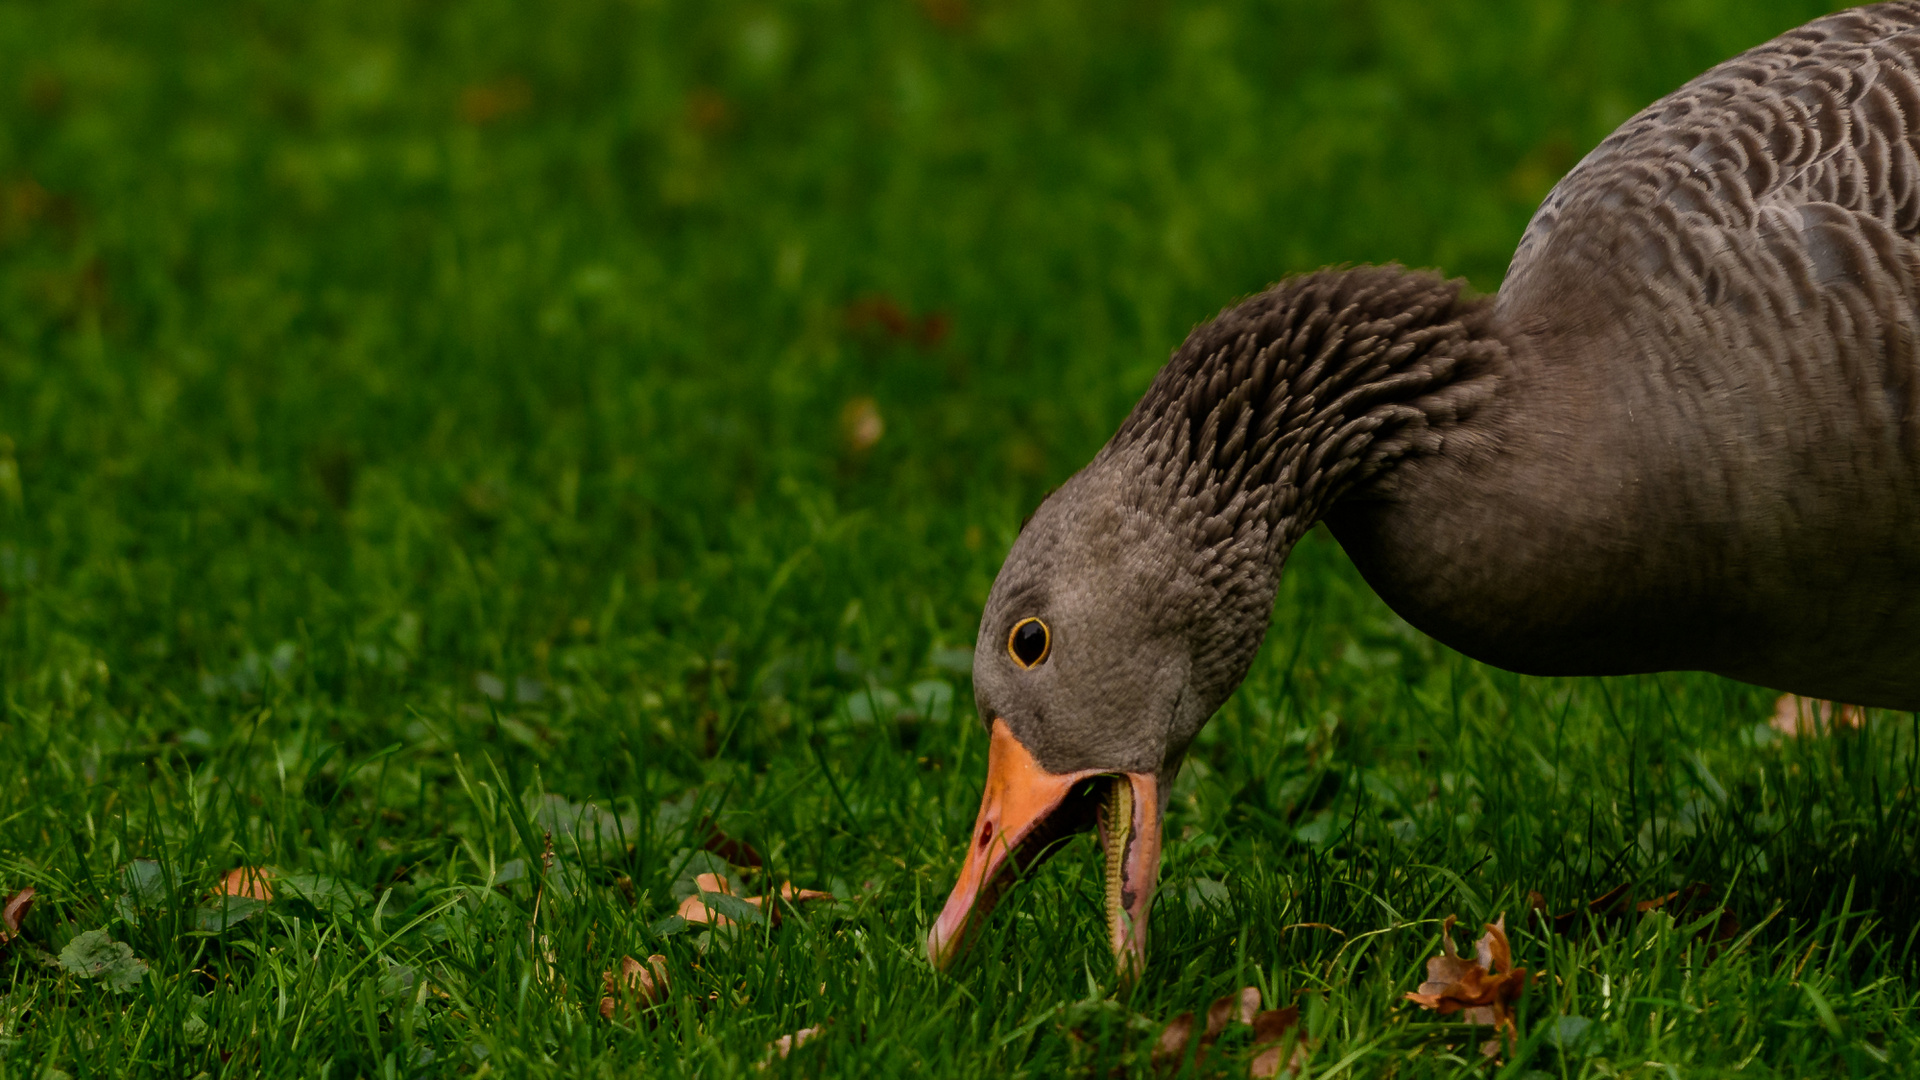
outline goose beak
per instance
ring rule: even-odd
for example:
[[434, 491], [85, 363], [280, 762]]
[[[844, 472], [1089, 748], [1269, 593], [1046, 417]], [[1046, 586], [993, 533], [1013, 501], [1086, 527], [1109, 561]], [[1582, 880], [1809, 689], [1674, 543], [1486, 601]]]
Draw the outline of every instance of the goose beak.
[[948, 968], [1019, 871], [1030, 870], [1052, 852], [1053, 841], [1097, 824], [1105, 857], [1105, 904], [1110, 943], [1123, 981], [1131, 981], [1145, 969], [1147, 924], [1160, 856], [1162, 811], [1155, 774], [1086, 770], [1065, 774], [1046, 772], [1000, 718], [992, 724], [985, 792], [960, 877], [926, 941], [929, 958], [936, 968]]

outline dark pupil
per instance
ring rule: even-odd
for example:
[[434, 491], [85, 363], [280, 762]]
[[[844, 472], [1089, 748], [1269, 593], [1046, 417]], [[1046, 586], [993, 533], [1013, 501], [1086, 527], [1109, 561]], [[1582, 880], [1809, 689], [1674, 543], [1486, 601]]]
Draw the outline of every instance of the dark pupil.
[[1013, 650], [1017, 658], [1025, 665], [1032, 666], [1042, 658], [1046, 650], [1047, 640], [1047, 631], [1038, 621], [1029, 621], [1016, 628], [1013, 639]]

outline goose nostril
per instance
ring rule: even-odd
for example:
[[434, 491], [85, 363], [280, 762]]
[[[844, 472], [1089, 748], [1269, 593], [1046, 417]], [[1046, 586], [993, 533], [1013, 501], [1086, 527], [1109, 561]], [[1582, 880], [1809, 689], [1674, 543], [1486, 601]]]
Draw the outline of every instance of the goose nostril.
[[979, 837], [978, 844], [983, 849], [988, 845], [993, 835], [994, 830], [992, 822], [987, 822], [982, 825]]

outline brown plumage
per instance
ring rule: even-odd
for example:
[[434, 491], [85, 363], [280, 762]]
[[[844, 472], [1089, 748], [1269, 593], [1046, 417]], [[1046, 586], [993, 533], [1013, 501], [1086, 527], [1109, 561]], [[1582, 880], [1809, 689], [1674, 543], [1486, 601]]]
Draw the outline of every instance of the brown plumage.
[[[1382, 598], [1414, 625], [1473, 657], [1530, 674], [1604, 674], [1695, 668], [1812, 696], [1920, 711], [1920, 1], [1874, 5], [1824, 18], [1712, 69], [1629, 120], [1553, 189], [1527, 230], [1497, 297], [1467, 298], [1459, 283], [1394, 267], [1323, 271], [1274, 286], [1193, 332], [1101, 454], [1042, 505], [1011, 550], [986, 607], [975, 660], [976, 698], [1001, 755], [1038, 778], [1133, 777], [1134, 791], [1165, 791], [1191, 738], [1242, 679], [1262, 640], [1283, 559], [1304, 531], [1323, 519]], [[972, 908], [970, 881], [989, 882], [1024, 835], [989, 795], [966, 872], [930, 942], [937, 960], [950, 955]], [[1051, 650], [1031, 667], [1010, 649], [1010, 630], [1030, 618], [1049, 627]], [[1136, 865], [1131, 905], [1144, 922], [1152, 869]]]

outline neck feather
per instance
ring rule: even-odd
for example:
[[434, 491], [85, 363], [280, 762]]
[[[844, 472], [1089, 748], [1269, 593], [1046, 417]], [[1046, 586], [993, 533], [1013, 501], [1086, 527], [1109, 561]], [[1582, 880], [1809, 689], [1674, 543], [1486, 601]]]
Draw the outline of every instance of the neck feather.
[[1490, 302], [1463, 295], [1464, 282], [1390, 266], [1321, 271], [1281, 283], [1234, 307], [1189, 335], [1100, 456], [1134, 474], [1142, 509], [1191, 530], [1200, 548], [1257, 546], [1275, 562], [1337, 499], [1409, 455], [1440, 452], [1447, 431], [1492, 397], [1495, 370], [1507, 351], [1492, 329]]

